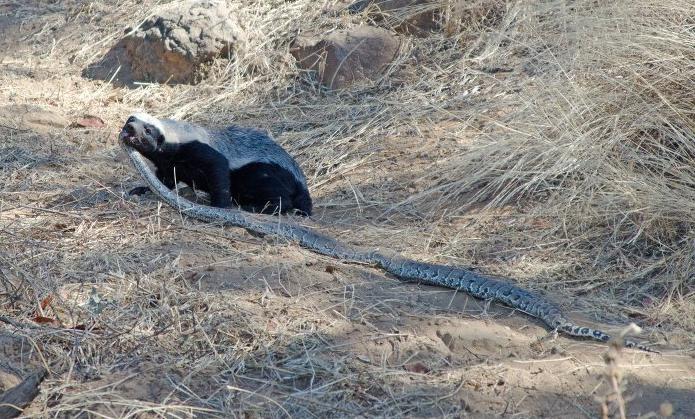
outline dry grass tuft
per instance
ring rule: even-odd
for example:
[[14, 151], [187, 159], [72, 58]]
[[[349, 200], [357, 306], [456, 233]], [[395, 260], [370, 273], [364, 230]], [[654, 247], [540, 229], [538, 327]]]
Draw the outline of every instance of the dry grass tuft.
[[[515, 80], [507, 87], [515, 92], [502, 102], [501, 117], [490, 117], [480, 135], [466, 152], [449, 159], [431, 176], [441, 178], [429, 192], [422, 195], [422, 202], [434, 202], [433, 208], [464, 212], [473, 204], [480, 203], [495, 206], [522, 202], [533, 207], [530, 216], [544, 218], [546, 227], [530, 233], [547, 240], [558, 240], [556, 250], [581, 255], [581, 263], [602, 271], [601, 278], [590, 276], [592, 284], [619, 285], [628, 301], [639, 302], [663, 294], [689, 305], [693, 298], [694, 263], [693, 208], [695, 198], [695, 62], [693, 58], [694, 36], [689, 1], [671, 1], [657, 6], [649, 2], [614, 2], [600, 5], [587, 1], [566, 6], [564, 2], [545, 2], [543, 6], [519, 6], [518, 19], [500, 35], [507, 40], [492, 57], [481, 57], [481, 61], [494, 63], [502, 56], [519, 56], [524, 70], [532, 76], [522, 82]], [[677, 322], [692, 323], [692, 312], [676, 309], [668, 314]]]

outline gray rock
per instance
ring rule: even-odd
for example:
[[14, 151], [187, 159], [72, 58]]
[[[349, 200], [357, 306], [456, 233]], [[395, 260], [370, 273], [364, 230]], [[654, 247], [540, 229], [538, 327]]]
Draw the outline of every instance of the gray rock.
[[189, 1], [181, 3], [177, 2], [146, 20], [142, 25], [129, 33], [123, 38], [98, 62], [86, 68], [84, 72], [85, 77], [107, 80], [113, 79], [117, 84], [129, 85], [136, 81], [164, 83], [175, 83], [196, 84], [204, 75], [204, 65], [217, 57], [231, 58], [235, 50], [244, 44], [244, 35], [232, 11], [224, 1]]
[[341, 30], [333, 32], [322, 38], [311, 36], [300, 36], [294, 41], [290, 51], [297, 61], [297, 65], [303, 69], [316, 71], [320, 82], [325, 86], [336, 90], [343, 89], [356, 84], [364, 84], [378, 80], [383, 74], [386, 67], [394, 60], [400, 45], [400, 40], [386, 30], [369, 26], [360, 26], [345, 30]]

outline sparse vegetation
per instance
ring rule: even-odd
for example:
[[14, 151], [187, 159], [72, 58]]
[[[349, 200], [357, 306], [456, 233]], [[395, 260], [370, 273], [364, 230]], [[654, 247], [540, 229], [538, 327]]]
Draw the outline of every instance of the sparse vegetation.
[[[26, 415], [34, 417], [176, 417], [441, 416], [594, 417], [603, 414], [694, 416], [695, 319], [695, 5], [691, 0], [594, 2], [589, 0], [536, 2], [481, 0], [440, 8], [441, 29], [426, 36], [403, 35], [399, 55], [381, 80], [371, 86], [331, 93], [296, 68], [288, 48], [296, 33], [324, 32], [357, 24], [396, 26], [423, 8], [419, 5], [387, 18], [368, 9], [352, 14], [331, 8], [335, 2], [262, 0], [232, 1], [249, 36], [233, 61], [215, 61], [201, 85], [147, 85], [130, 90], [80, 77], [81, 70], [104, 54], [128, 26], [136, 25], [163, 2], [122, 0], [106, 2], [16, 0], [0, 6], [0, 308], [0, 358], [25, 374], [42, 365], [49, 373]], [[465, 265], [516, 279], [527, 288], [546, 292], [577, 320], [618, 330], [631, 321], [643, 326], [643, 336], [667, 350], [661, 358], [630, 351], [621, 352], [615, 392], [622, 402], [601, 404], [605, 346], [563, 338], [539, 340], [547, 331], [528, 317], [445, 290], [402, 284], [369, 268], [341, 264], [279, 241], [254, 237], [243, 231], [188, 221], [153, 199], [128, 199], [122, 194], [140, 181], [116, 145], [116, 134], [127, 114], [139, 107], [155, 114], [217, 125], [231, 121], [267, 129], [300, 160], [308, 176], [318, 219], [336, 238], [358, 244], [391, 248], [418, 259]], [[89, 113], [106, 122], [106, 128], [28, 129], [17, 105], [36, 105], [75, 120]]]

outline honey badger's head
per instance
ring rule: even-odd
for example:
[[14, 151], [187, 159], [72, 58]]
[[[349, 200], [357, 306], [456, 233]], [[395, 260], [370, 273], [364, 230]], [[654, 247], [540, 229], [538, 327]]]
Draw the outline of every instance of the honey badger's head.
[[161, 122], [156, 118], [144, 113], [135, 113], [128, 118], [119, 135], [119, 140], [124, 142], [127, 145], [137, 150], [144, 155], [148, 156], [161, 150], [165, 140], [164, 133], [164, 128]]

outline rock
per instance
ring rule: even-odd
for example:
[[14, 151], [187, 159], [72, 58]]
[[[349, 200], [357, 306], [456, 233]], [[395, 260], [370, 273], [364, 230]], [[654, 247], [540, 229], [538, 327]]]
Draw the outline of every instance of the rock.
[[18, 105], [9, 105], [0, 107], [0, 124], [15, 128], [20, 130], [24, 129], [33, 131], [39, 133], [46, 133], [53, 130], [66, 128], [70, 123], [68, 119], [62, 114], [58, 108], [50, 107], [43, 107], [35, 105], [20, 104]]
[[358, 0], [350, 5], [347, 9], [349, 13], [359, 13], [365, 11], [374, 19], [378, 21], [384, 21], [397, 32], [402, 33], [423, 36], [430, 32], [435, 31], [440, 29], [440, 24], [442, 7], [446, 5], [445, 2], [433, 0]]
[[136, 81], [166, 83], [196, 84], [204, 74], [203, 66], [218, 57], [229, 58], [244, 42], [244, 35], [231, 9], [223, 2], [204, 0], [188, 0], [183, 2], [177, 2], [149, 18], [141, 25], [133, 31], [129, 31], [100, 61], [89, 66], [84, 70], [83, 75], [90, 78], [114, 81], [118, 84], [129, 85]]
[[343, 89], [355, 84], [363, 84], [377, 80], [382, 76], [385, 69], [394, 59], [400, 46], [400, 39], [384, 29], [367, 26], [359, 26], [351, 29], [335, 31], [322, 38], [311, 36], [300, 36], [294, 41], [290, 51], [297, 61], [298, 66], [303, 69], [316, 71], [320, 82], [326, 87], [337, 90]]
[[83, 117], [78, 119], [70, 124], [70, 127], [79, 128], [103, 128], [105, 125], [104, 121], [100, 117], [91, 115], [84, 115]]

